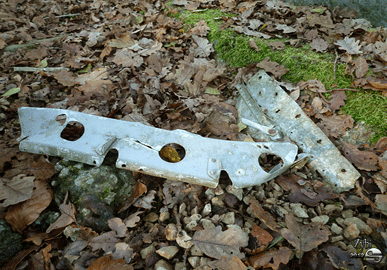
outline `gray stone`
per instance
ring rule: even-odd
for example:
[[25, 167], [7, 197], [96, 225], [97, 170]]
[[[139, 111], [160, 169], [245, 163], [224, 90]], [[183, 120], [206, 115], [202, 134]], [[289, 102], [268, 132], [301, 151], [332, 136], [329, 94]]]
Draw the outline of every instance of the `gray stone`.
[[168, 212], [161, 212], [159, 217], [159, 221], [162, 222], [163, 222], [168, 219], [170, 218], [170, 213]]
[[221, 217], [222, 222], [226, 224], [227, 225], [234, 224], [235, 222], [235, 213], [233, 212], [229, 212], [225, 214]]
[[345, 227], [344, 220], [344, 219], [339, 217], [337, 218], [336, 219], [336, 223], [342, 227]]
[[311, 219], [312, 222], [319, 222], [323, 224], [324, 225], [329, 221], [329, 217], [327, 215], [323, 215], [321, 216], [317, 216]]
[[224, 201], [219, 197], [215, 197], [211, 199], [212, 206], [215, 207], [215, 206], [224, 207]]
[[186, 209], [186, 205], [187, 204], [184, 203], [180, 204], [179, 209], [179, 213], [182, 214]]
[[342, 240], [345, 238], [341, 235], [337, 235], [339, 236], [335, 236], [331, 238], [332, 243], [333, 242], [337, 242]]
[[356, 224], [352, 223], [347, 227], [345, 228], [343, 233], [344, 237], [348, 239], [349, 240], [353, 240], [358, 238], [360, 234], [360, 231]]
[[194, 256], [195, 257], [190, 257], [189, 256], [188, 261], [193, 268], [197, 268], [196, 267], [200, 266], [200, 257]]
[[340, 212], [343, 210], [343, 205], [339, 205], [329, 204], [324, 207], [324, 214], [328, 215], [333, 212], [335, 211]]
[[23, 250], [22, 237], [20, 234], [13, 232], [12, 228], [7, 224], [5, 220], [0, 220], [0, 262], [6, 259], [11, 258], [16, 254], [21, 251]]
[[215, 228], [215, 225], [210, 221], [212, 220], [206, 219], [202, 219], [201, 222], [201, 226], [202, 224], [203, 228], [209, 230], [207, 229], [211, 229]]
[[157, 250], [156, 253], [157, 253], [164, 258], [166, 258], [168, 260], [172, 259], [177, 253], [179, 250], [179, 248], [175, 246], [166, 246], [168, 247], [164, 247]]
[[170, 241], [175, 241], [177, 237], [178, 233], [178, 229], [176, 225], [172, 223], [171, 223], [166, 226], [165, 231], [166, 239]]
[[206, 257], [201, 257], [200, 260], [200, 266], [205, 266], [211, 261], [212, 261], [210, 258]]
[[187, 270], [186, 264], [183, 262], [177, 262], [175, 265], [175, 266], [174, 270]]
[[143, 219], [144, 221], [154, 223], [152, 222], [156, 222], [159, 218], [158, 215], [154, 212], [151, 212], [147, 214]]
[[238, 189], [233, 187], [234, 186], [230, 185], [226, 187], [226, 189], [227, 193], [232, 194], [237, 197], [240, 202], [243, 198], [243, 189], [241, 188]]
[[202, 212], [202, 216], [204, 217], [210, 214], [212, 210], [211, 208], [211, 204], [209, 203], [207, 203], [204, 207]]
[[344, 220], [344, 224], [348, 226], [352, 224], [355, 224], [360, 231], [362, 233], [367, 234], [367, 235], [372, 233], [372, 229], [363, 221], [360, 219], [356, 217], [351, 217], [353, 218], [348, 218]]
[[164, 260], [159, 260], [155, 265], [155, 270], [173, 270], [172, 266], [167, 262]]
[[193, 239], [183, 230], [179, 232], [176, 239], [177, 244], [181, 247], [185, 249], [189, 249], [194, 244], [189, 240]]
[[303, 208], [301, 203], [291, 203], [290, 206], [294, 215], [297, 217], [302, 218], [307, 218], [309, 217], [307, 213], [306, 209]]
[[338, 235], [341, 235], [343, 230], [341, 227], [340, 227], [335, 223], [333, 223], [331, 227], [331, 231]]
[[344, 219], [351, 218], [353, 217], [353, 210], [349, 209], [341, 212], [342, 216]]
[[155, 245], [154, 243], [149, 246], [145, 248], [140, 251], [141, 258], [144, 259], [150, 254], [154, 252], [155, 252]]

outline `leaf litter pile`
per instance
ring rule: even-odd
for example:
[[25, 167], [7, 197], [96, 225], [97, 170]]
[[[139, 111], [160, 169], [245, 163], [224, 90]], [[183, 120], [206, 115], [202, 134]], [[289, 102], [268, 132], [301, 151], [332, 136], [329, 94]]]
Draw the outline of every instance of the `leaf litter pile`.
[[[10, 1], [1, 2], [0, 47], [1, 51], [0, 98], [0, 184], [0, 216], [24, 242], [21, 250], [1, 259], [3, 269], [315, 269], [360, 269], [367, 264], [370, 270], [386, 267], [386, 260], [373, 264], [349, 255], [365, 252], [364, 247], [355, 243], [368, 243], [385, 253], [387, 238], [386, 226], [387, 204], [387, 137], [381, 137], [374, 146], [362, 141], [361, 124], [355, 127], [352, 117], [341, 112], [347, 98], [346, 91], [369, 89], [387, 94], [387, 34], [385, 29], [369, 30], [371, 26], [367, 20], [357, 18], [354, 11], [317, 7], [294, 7], [279, 0], [246, 2], [224, 1], [113, 1], [89, 1], [78, 3], [71, 1]], [[169, 130], [182, 129], [208, 137], [229, 140], [252, 140], [238, 124], [238, 113], [235, 107], [236, 84], [246, 81], [261, 68], [278, 80], [290, 70], [269, 58], [239, 69], [224, 64], [217, 56], [215, 42], [209, 42], [210, 28], [205, 20], [200, 20], [193, 25], [184, 22], [183, 13], [199, 14], [208, 9], [217, 9], [234, 15], [212, 18], [220, 23], [219, 31], [226, 29], [252, 37], [248, 42], [250, 53], [262, 51], [257, 40], [269, 40], [268, 46], [274, 51], [307, 44], [316, 52], [337, 52], [334, 64], [345, 63], [345, 74], [353, 79], [351, 89], [334, 89], [328, 97], [323, 83], [317, 79], [297, 82], [297, 86], [283, 80], [282, 85], [341, 151], [344, 156], [361, 172], [362, 176], [352, 191], [336, 194], [316, 176], [311, 175], [307, 166], [293, 169], [265, 184], [239, 190], [233, 189], [227, 176], [223, 176], [216, 190], [136, 173], [133, 191], [107, 222], [108, 230], [93, 230], [78, 221], [76, 208], [71, 200], [71, 186], [63, 201], [55, 203], [52, 182], [57, 173], [54, 165], [60, 159], [19, 152], [17, 138], [21, 134], [16, 110], [24, 106], [68, 109], [112, 118], [138, 122]], [[34, 222], [48, 210], [58, 212], [58, 218], [42, 231]], [[173, 148], [167, 148], [163, 156], [173, 162], [179, 161], [180, 157]]]

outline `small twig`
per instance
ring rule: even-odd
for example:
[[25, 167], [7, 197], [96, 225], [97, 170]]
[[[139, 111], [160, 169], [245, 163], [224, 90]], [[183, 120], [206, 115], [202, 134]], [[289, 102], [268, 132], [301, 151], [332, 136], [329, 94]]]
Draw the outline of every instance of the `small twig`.
[[[77, 16], [82, 15], [81, 13], [77, 13], [75, 14], [69, 14], [54, 16], [57, 18], [69, 17], [73, 16]], [[44, 19], [48, 19], [51, 17], [44, 17]]]
[[334, 89], [327, 90], [325, 91], [320, 93], [328, 92], [337, 91], [357, 91], [355, 92], [361, 91], [357, 89], [345, 88], [338, 88]]
[[33, 40], [29, 42], [22, 44], [13, 44], [6, 46], [3, 50], [3, 51], [7, 51], [14, 52], [18, 50], [19, 49], [25, 49], [23, 48], [31, 49], [37, 47], [40, 43], [48, 41], [56, 41], [60, 39], [65, 36], [67, 36], [70, 34], [60, 34], [60, 35], [55, 37], [44, 39], [37, 40]]
[[69, 70], [68, 68], [60, 67], [47, 67], [43, 68], [35, 67], [14, 67], [14, 72], [34, 72], [38, 71], [49, 72], [55, 72], [60, 71], [64, 69]]

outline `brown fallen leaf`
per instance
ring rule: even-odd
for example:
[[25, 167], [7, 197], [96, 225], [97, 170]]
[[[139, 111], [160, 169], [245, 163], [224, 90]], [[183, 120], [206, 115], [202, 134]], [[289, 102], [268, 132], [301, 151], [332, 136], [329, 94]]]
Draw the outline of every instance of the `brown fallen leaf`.
[[386, 79], [382, 79], [371, 77], [367, 77], [366, 79], [370, 86], [367, 86], [367, 85], [362, 88], [367, 89], [371, 89], [379, 91], [382, 91], [387, 90], [387, 81]]
[[317, 114], [316, 117], [317, 118], [322, 120], [316, 125], [325, 133], [326, 136], [336, 138], [343, 136], [347, 130], [353, 128], [354, 121], [352, 117], [349, 115], [344, 114], [342, 115], [338, 115], [326, 116], [321, 114]]
[[126, 236], [128, 232], [126, 224], [119, 218], [117, 217], [113, 218], [108, 220], [108, 224], [109, 228], [116, 232], [117, 237], [124, 237]]
[[36, 253], [31, 255], [30, 258], [31, 267], [34, 269], [50, 270], [51, 269], [53, 265], [52, 265], [50, 260], [51, 256], [50, 252], [52, 247], [51, 248], [51, 244], [48, 244], [48, 245]]
[[31, 176], [27, 176], [24, 174], [20, 174], [9, 180], [4, 178], [0, 178], [0, 201], [4, 200], [2, 207], [8, 207], [9, 205], [13, 205], [31, 198], [32, 194], [33, 194], [34, 182], [35, 177]]
[[249, 244], [247, 248], [250, 250], [249, 254], [252, 255], [257, 254], [262, 252], [267, 248], [269, 244], [273, 239], [272, 235], [270, 233], [263, 229], [259, 226], [253, 223], [250, 233], [252, 237], [249, 238]]
[[327, 245], [323, 247], [320, 250], [326, 253], [329, 259], [337, 269], [345, 268], [350, 269], [362, 269], [362, 265], [359, 259], [357, 258], [351, 257], [349, 253], [336, 246], [331, 245]]
[[353, 164], [359, 169], [362, 170], [370, 171], [374, 171], [378, 170], [378, 156], [374, 153], [370, 151], [360, 151], [356, 145], [353, 145], [345, 142], [341, 142], [343, 143], [343, 148], [344, 156]]
[[192, 35], [192, 39], [193, 39], [196, 45], [190, 48], [190, 52], [192, 52], [193, 53], [195, 57], [207, 57], [214, 51], [212, 43], [209, 42], [207, 38], [202, 38], [196, 35]]
[[75, 86], [73, 85], [77, 84], [76, 77], [74, 77], [72, 72], [65, 70], [67, 69], [63, 69], [58, 72], [54, 72], [48, 73], [48, 76], [51, 76], [55, 78], [58, 82], [64, 86]]
[[127, 262], [123, 259], [113, 259], [110, 255], [106, 255], [99, 258], [92, 263], [87, 269], [88, 270], [106, 270], [110, 269], [121, 270], [134, 270], [133, 266], [126, 263]]
[[240, 247], [245, 247], [248, 243], [248, 238], [246, 234], [240, 229], [233, 228], [229, 228], [225, 231], [222, 231], [221, 225], [212, 229], [207, 229], [195, 232], [191, 242], [196, 245], [197, 248], [202, 250], [206, 255], [213, 258], [220, 259], [224, 256], [228, 257], [232, 257], [236, 256], [242, 259], [245, 255], [239, 251]]
[[286, 47], [284, 43], [280, 41], [272, 41], [274, 42], [269, 42], [268, 46], [272, 48], [272, 49], [281, 50], [285, 49]]
[[358, 50], [361, 48], [360, 41], [361, 40], [357, 40], [354, 38], [350, 38], [346, 37], [342, 40], [340, 40], [334, 43], [335, 44], [339, 46], [339, 49], [343, 50], [350, 54], [350, 55], [355, 54], [362, 54], [362, 51]]
[[379, 139], [375, 145], [375, 147], [374, 148], [376, 152], [381, 153], [385, 153], [383, 152], [387, 151], [387, 137], [383, 137]]
[[330, 44], [323, 39], [321, 38], [315, 38], [310, 44], [311, 48], [317, 51], [318, 52], [325, 52], [328, 47], [329, 45]]
[[115, 245], [122, 241], [118, 238], [117, 237], [116, 232], [112, 231], [110, 231], [93, 238], [90, 243], [90, 245], [92, 248], [93, 252], [99, 249], [102, 249], [105, 253], [109, 252], [113, 252], [115, 249]]
[[[355, 67], [355, 72], [356, 76], [358, 79], [361, 78], [367, 74], [369, 68], [367, 62], [365, 58], [361, 56], [360, 56], [354, 61]], [[344, 92], [343, 90], [342, 92]]]
[[52, 223], [46, 231], [46, 233], [50, 233], [53, 230], [58, 228], [62, 228], [67, 226], [74, 222], [76, 222], [75, 213], [76, 215], [76, 210], [74, 205], [70, 202], [67, 203], [68, 193], [67, 191], [63, 202], [59, 207], [59, 209], [61, 213], [61, 216], [53, 223]]
[[303, 81], [301, 81], [296, 85], [300, 87], [300, 90], [308, 89], [313, 92], [319, 93], [323, 93], [326, 92], [325, 86], [324, 85], [321, 81], [317, 79], [312, 79], [314, 80], [309, 80], [305, 82]]
[[142, 219], [138, 216], [144, 212], [145, 211], [138, 211], [132, 214], [123, 221], [125, 223], [126, 227], [132, 228], [136, 226], [136, 222], [137, 223]]
[[254, 215], [261, 221], [269, 228], [274, 231], [280, 231], [278, 230], [282, 227], [275, 221], [275, 218], [269, 213], [263, 210], [262, 206], [260, 204], [254, 197], [250, 195], [250, 207], [252, 210]]
[[312, 207], [316, 206], [321, 202], [329, 199], [333, 199], [338, 197], [338, 195], [333, 193], [328, 187], [321, 185], [314, 185], [308, 182], [304, 185], [300, 185], [299, 182], [300, 180], [303, 181], [303, 179], [295, 174], [292, 174], [288, 176], [281, 175], [276, 178], [276, 183], [280, 185], [285, 191], [291, 191], [288, 198], [290, 202], [295, 203], [302, 203]]
[[232, 257], [221, 257], [219, 260], [215, 260], [208, 263], [208, 267], [209, 266], [213, 269], [232, 270], [247, 270], [247, 266], [241, 261], [241, 259], [236, 256]]
[[280, 267], [281, 263], [285, 265], [288, 263], [291, 258], [293, 254], [292, 250], [287, 247], [281, 247], [277, 250], [272, 250], [255, 255], [249, 258], [250, 265], [256, 269], [265, 268], [265, 269], [269, 267], [274, 270], [276, 270]]
[[36, 180], [34, 183], [34, 188], [31, 198], [21, 203], [9, 207], [5, 217], [5, 219], [11, 226], [14, 230], [20, 233], [29, 225], [35, 221], [43, 210], [46, 209], [51, 202], [53, 197], [53, 192], [50, 186], [47, 182], [40, 180]]
[[118, 212], [119, 213], [123, 212], [124, 211], [130, 207], [135, 201], [145, 193], [147, 192], [147, 186], [141, 182], [139, 181], [137, 181], [135, 185], [134, 185], [132, 189], [132, 193], [130, 197], [125, 201]]
[[302, 257], [304, 252], [310, 251], [318, 246], [323, 243], [329, 240], [329, 235], [331, 234], [328, 228], [327, 228], [320, 223], [312, 223], [305, 225], [297, 222], [292, 214], [287, 214], [285, 220], [288, 228], [283, 228], [280, 232], [283, 237], [292, 245], [297, 249], [296, 255], [299, 259]]
[[277, 78], [279, 78], [285, 74], [290, 70], [284, 67], [286, 66], [281, 65], [276, 62], [272, 62], [269, 57], [266, 57], [263, 61], [257, 64], [256, 66], [263, 69], [267, 72], [271, 73], [272, 74]]
[[332, 91], [331, 96], [330, 95], [331, 99], [329, 101], [329, 108], [330, 108], [332, 112], [334, 112], [339, 109], [343, 106], [345, 105], [345, 101], [347, 98], [345, 91]]
[[55, 166], [49, 162], [43, 157], [45, 156], [41, 156], [37, 162], [34, 162], [30, 168], [28, 168], [28, 172], [33, 174], [36, 178], [36, 179], [43, 180], [50, 179], [56, 172]]
[[133, 205], [137, 207], [148, 209], [150, 209], [154, 206], [151, 205], [153, 201], [155, 198], [156, 191], [154, 190], [150, 190], [147, 195], [136, 200], [134, 204]]
[[260, 50], [255, 41], [252, 37], [250, 40], [249, 38], [249, 46], [256, 51], [259, 52]]

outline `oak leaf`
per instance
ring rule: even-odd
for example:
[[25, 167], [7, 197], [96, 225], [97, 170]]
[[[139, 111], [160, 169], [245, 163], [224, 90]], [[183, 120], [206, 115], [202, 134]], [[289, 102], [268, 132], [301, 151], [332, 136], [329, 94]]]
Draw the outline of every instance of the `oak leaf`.
[[327, 49], [329, 44], [325, 40], [320, 38], [315, 38], [317, 39], [313, 39], [313, 40], [310, 44], [311, 48], [317, 51], [318, 52], [323, 52]]
[[35, 221], [39, 216], [42, 211], [48, 207], [52, 200], [53, 196], [53, 192], [51, 188], [47, 182], [39, 180], [35, 180], [34, 183], [34, 188], [31, 198], [21, 203], [9, 207], [7, 212], [5, 218], [8, 224], [10, 224], [13, 229], [14, 230], [20, 233], [29, 225]]
[[195, 47], [191, 47], [190, 50], [194, 55], [196, 57], [207, 57], [214, 51], [213, 46], [206, 38], [202, 38], [196, 35], [192, 35], [192, 37], [196, 44], [197, 44], [196, 49]]
[[61, 216], [53, 223], [52, 223], [46, 231], [46, 233], [49, 233], [53, 230], [59, 228], [65, 227], [76, 221], [75, 214], [76, 212], [75, 207], [71, 202], [67, 203], [68, 193], [68, 191], [66, 194], [63, 202], [59, 207], [61, 214]]
[[27, 176], [24, 174], [20, 174], [9, 180], [4, 178], [0, 178], [0, 201], [4, 200], [2, 207], [8, 207], [9, 205], [13, 205], [31, 198], [32, 194], [33, 194], [34, 182], [35, 177], [31, 176]]
[[221, 259], [209, 262], [208, 265], [209, 266], [213, 269], [232, 270], [247, 270], [247, 266], [241, 261], [241, 259], [236, 256], [232, 257], [222, 257]]
[[345, 101], [347, 98], [345, 91], [333, 91], [331, 95], [331, 99], [329, 101], [329, 106], [332, 111], [333, 113], [341, 107], [345, 105]]
[[87, 269], [88, 270], [105, 270], [109, 269], [126, 270], [132, 270], [134, 269], [132, 265], [127, 264], [125, 260], [123, 259], [113, 259], [110, 255], [106, 255], [104, 256], [99, 258], [94, 261]]
[[289, 71], [290, 70], [284, 67], [286, 66], [281, 65], [276, 62], [272, 62], [269, 57], [266, 57], [263, 61], [257, 64], [256, 66], [263, 69], [267, 72], [271, 73], [277, 78], [281, 77]]
[[280, 247], [279, 250], [272, 250], [255, 255], [249, 258], [249, 261], [251, 265], [252, 266], [256, 269], [265, 268], [265, 269], [269, 267], [273, 269], [273, 270], [277, 270], [280, 267], [281, 263], [285, 265], [288, 263], [293, 253], [292, 250], [287, 247]]
[[214, 258], [219, 259], [224, 256], [228, 257], [232, 257], [236, 256], [242, 259], [245, 255], [239, 251], [240, 247], [245, 247], [248, 243], [248, 238], [246, 234], [240, 229], [233, 228], [229, 228], [225, 231], [222, 231], [221, 226], [218, 226], [212, 229], [207, 229], [195, 232], [191, 242], [196, 245], [197, 248], [202, 250], [207, 256]]
[[297, 222], [292, 214], [287, 214], [285, 220], [288, 228], [283, 228], [280, 232], [283, 237], [292, 245], [297, 249], [297, 257], [301, 258], [304, 252], [310, 251], [315, 248], [319, 245], [329, 240], [329, 236], [330, 234], [329, 229], [324, 226], [320, 223], [312, 223], [305, 225]]
[[344, 147], [343, 148], [344, 155], [351, 163], [355, 165], [358, 169], [368, 171], [374, 171], [378, 170], [378, 156], [374, 153], [370, 151], [362, 151], [357, 149], [359, 148], [355, 145], [350, 144], [345, 142], [342, 142]]
[[278, 231], [281, 227], [280, 226], [275, 220], [275, 219], [272, 215], [265, 211], [263, 209], [259, 202], [253, 197], [252, 196], [248, 196], [250, 197], [250, 207], [252, 210], [254, 215], [261, 221], [269, 228], [274, 231]]
[[360, 40], [355, 41], [357, 40], [354, 38], [350, 38], [346, 37], [342, 40], [340, 40], [333, 44], [335, 44], [339, 46], [339, 49], [343, 50], [352, 55], [353, 54], [362, 54], [362, 51], [360, 51], [361, 45], [359, 45], [360, 41]]

